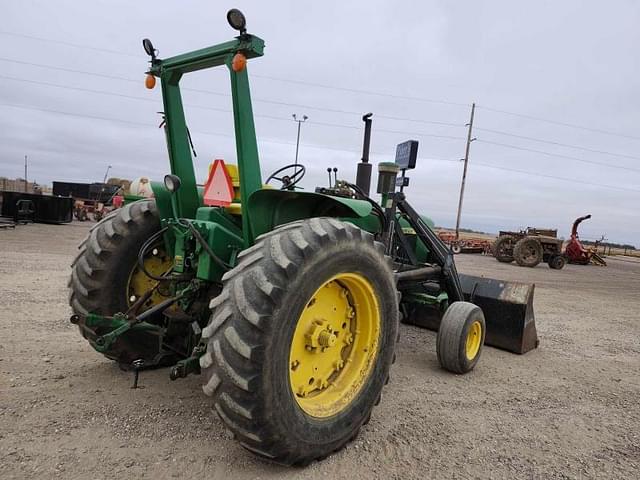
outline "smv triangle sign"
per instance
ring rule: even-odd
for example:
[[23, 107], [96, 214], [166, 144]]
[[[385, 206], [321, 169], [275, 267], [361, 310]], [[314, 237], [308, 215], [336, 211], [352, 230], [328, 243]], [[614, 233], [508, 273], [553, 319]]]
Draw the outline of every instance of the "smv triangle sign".
[[222, 159], [216, 159], [210, 171], [208, 180], [205, 186], [203, 202], [207, 206], [227, 206], [232, 203], [234, 196], [233, 184], [224, 163]]

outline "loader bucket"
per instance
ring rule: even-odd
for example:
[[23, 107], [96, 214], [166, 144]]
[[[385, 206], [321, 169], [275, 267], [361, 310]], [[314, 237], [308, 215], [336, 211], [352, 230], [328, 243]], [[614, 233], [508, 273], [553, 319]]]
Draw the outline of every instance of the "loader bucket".
[[[533, 308], [533, 301], [534, 285], [515, 282], [507, 282], [498, 280], [459, 274], [460, 281], [465, 299], [479, 306], [484, 313], [486, 325], [485, 344], [519, 354], [523, 354], [537, 347], [538, 341]], [[408, 315], [403, 318], [403, 322], [437, 331], [440, 325], [442, 312], [432, 306], [416, 305], [408, 310]]]
[[536, 330], [533, 303], [534, 285], [517, 282], [509, 282], [493, 279], [460, 274], [459, 276], [465, 299], [479, 306], [484, 313], [486, 324], [486, 331], [485, 344], [516, 353], [523, 354], [537, 347], [539, 343]]

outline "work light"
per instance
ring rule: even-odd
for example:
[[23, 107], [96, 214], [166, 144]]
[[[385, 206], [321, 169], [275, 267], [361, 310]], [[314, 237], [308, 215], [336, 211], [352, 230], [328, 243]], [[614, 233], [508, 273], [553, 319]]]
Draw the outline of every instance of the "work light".
[[240, 10], [236, 9], [230, 9], [227, 14], [227, 20], [230, 25], [233, 29], [238, 30], [242, 34], [246, 32], [246, 19], [244, 15]]
[[156, 55], [155, 50], [151, 41], [147, 38], [144, 38], [142, 44], [143, 42], [143, 47], [146, 53], [153, 59], [155, 59]]

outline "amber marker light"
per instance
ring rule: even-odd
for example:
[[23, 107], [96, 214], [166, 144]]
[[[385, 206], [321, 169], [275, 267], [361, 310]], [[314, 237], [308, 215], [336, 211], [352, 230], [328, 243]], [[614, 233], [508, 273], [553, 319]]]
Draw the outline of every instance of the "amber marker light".
[[232, 61], [232, 68], [234, 72], [239, 72], [245, 69], [247, 61], [247, 59], [245, 55], [241, 53], [236, 53], [233, 58]]
[[154, 88], [156, 84], [156, 79], [154, 75], [148, 74], [145, 79], [145, 87], [148, 89], [152, 89]]

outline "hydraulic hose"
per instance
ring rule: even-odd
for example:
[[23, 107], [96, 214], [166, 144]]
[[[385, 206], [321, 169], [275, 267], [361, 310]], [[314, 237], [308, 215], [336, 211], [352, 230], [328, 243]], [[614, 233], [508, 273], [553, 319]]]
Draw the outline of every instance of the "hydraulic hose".
[[188, 228], [196, 239], [211, 258], [224, 270], [230, 270], [231, 266], [225, 262], [216, 255], [197, 229], [194, 227], [192, 223], [187, 220], [179, 219], [178, 222], [179, 224]]
[[382, 228], [382, 232], [386, 230], [386, 218], [383, 210], [375, 201], [365, 194], [363, 190], [355, 184], [347, 183], [347, 184], [356, 194], [359, 198], [368, 202], [372, 205], [372, 207], [376, 213], [380, 222]]
[[[167, 226], [158, 231], [146, 240], [139, 251], [138, 256], [138, 265], [141, 271], [148, 277], [157, 281], [163, 281], [168, 279], [168, 275], [172, 270], [172, 268], [160, 276], [157, 276], [149, 272], [146, 268], [144, 262], [144, 256], [152, 245], [170, 228]], [[189, 275], [180, 275], [171, 279], [181, 281], [188, 280], [192, 277]]]

